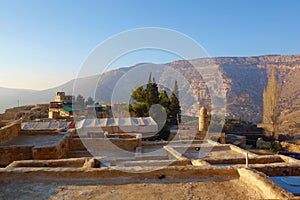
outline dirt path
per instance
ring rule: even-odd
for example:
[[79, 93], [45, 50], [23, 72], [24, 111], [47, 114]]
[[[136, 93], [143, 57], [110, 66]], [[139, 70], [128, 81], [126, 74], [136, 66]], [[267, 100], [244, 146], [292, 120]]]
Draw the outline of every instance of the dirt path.
[[0, 199], [59, 199], [87, 199], [120, 200], [124, 199], [128, 200], [145, 199], [153, 200], [166, 199], [187, 200], [210, 199], [260, 199], [262, 198], [259, 193], [248, 189], [242, 182], [237, 179], [231, 180], [223, 180], [217, 181], [205, 180], [194, 182], [171, 182], [158, 180], [156, 181], [145, 181], [141, 183], [119, 184], [102, 184], [95, 181], [84, 182], [84, 181], [57, 181], [18, 181], [0, 182]]

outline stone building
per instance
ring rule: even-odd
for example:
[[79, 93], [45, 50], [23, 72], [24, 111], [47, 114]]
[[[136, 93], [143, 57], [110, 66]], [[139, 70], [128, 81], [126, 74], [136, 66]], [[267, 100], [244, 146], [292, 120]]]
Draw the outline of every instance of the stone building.
[[56, 92], [56, 94], [54, 98], [54, 102], [65, 102], [63, 101], [68, 102], [66, 101], [72, 102], [74, 100], [74, 96], [72, 95], [65, 95], [65, 92]]
[[[55, 119], [62, 117], [68, 117], [72, 115], [72, 112], [70, 112], [70, 108], [72, 111], [72, 105], [74, 98], [74, 96], [70, 95], [65, 95], [65, 92], [56, 92], [56, 94], [54, 98], [54, 101], [49, 103], [49, 109], [48, 118]], [[69, 109], [66, 109], [67, 108]]]

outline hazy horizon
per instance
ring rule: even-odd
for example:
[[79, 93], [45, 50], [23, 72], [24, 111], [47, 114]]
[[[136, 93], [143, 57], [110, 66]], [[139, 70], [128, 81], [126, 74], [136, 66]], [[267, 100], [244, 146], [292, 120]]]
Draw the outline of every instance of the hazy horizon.
[[[62, 80], [62, 82], [56, 83], [57, 84], [46, 88], [37, 89], [31, 88], [26, 88], [18, 87], [20, 88], [14, 87], [10, 87], [0, 86], [0, 88], [10, 89], [15, 90], [19, 90], [17, 89], [24, 90], [41, 91], [50, 89], [58, 87], [67, 83], [77, 78], [86, 78], [91, 76], [100, 75], [100, 72], [99, 74], [89, 75], [80, 77], [74, 76], [74, 77], [67, 80]], [[275, 55], [284, 56], [289, 56], [300, 55], [300, 53], [298, 54], [288, 55], [270, 54], [259, 55], [247, 56], [224, 56], [211, 57], [209, 58], [214, 58], [231, 57], [249, 57], [266, 56], [271, 56]], [[117, 69], [124, 68], [129, 68], [142, 63], [148, 63], [144, 61], [142, 62], [138, 62], [133, 64], [129, 66], [121, 66], [113, 67], [109, 69], [106, 71], [105, 72]], [[166, 62], [158, 63], [149, 62], [149, 63], [158, 64], [164, 64], [180, 60], [181, 59], [174, 59], [176, 60], [171, 60]]]

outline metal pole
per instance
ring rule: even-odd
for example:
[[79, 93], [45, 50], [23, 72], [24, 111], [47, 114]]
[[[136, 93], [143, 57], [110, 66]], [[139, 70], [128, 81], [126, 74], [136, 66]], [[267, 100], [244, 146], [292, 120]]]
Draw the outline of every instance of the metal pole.
[[248, 152], [246, 152], [246, 168], [248, 168]]

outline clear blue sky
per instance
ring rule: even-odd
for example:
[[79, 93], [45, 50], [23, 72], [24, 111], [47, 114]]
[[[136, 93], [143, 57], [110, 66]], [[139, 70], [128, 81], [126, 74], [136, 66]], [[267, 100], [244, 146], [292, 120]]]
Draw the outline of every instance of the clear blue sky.
[[[48, 0], [21, 0], [17, 1], [13, 0], [0, 1], [0, 87], [43, 89], [56, 86], [76, 77], [82, 63], [89, 53], [94, 48], [101, 42], [111, 36], [120, 32], [135, 28], [148, 27], [159, 27], [173, 29], [191, 37], [204, 47], [211, 56], [247, 56], [267, 54], [300, 54], [300, 0], [231, 0], [221, 1], [208, 0], [204, 1], [198, 0], [191, 1], [161, 0], [121, 0], [117, 1], [111, 0], [104, 1]], [[169, 61], [168, 57], [155, 60], [152, 62], [164, 62]], [[127, 60], [123, 65], [130, 65], [140, 60], [131, 60], [131, 63]]]

